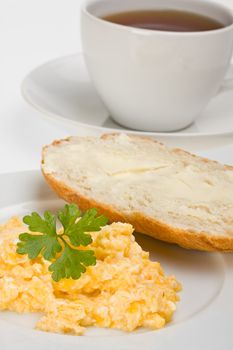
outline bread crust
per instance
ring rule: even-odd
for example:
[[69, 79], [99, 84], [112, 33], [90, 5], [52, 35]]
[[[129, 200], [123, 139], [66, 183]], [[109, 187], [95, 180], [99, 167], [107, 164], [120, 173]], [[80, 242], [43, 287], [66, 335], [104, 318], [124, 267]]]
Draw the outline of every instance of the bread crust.
[[[97, 201], [91, 197], [87, 197], [74, 190], [63, 182], [57, 180], [52, 174], [48, 174], [43, 170], [44, 155], [48, 146], [44, 146], [42, 153], [42, 172], [48, 184], [57, 194], [61, 198], [70, 203], [75, 203], [79, 206], [81, 210], [86, 210], [93, 207], [97, 209], [99, 214], [103, 214], [107, 216], [111, 222], [115, 222], [119, 221], [129, 223], [133, 225], [136, 231], [150, 236], [157, 239], [171, 243], [175, 243], [184, 248], [212, 252], [233, 252], [233, 237], [220, 235], [216, 235], [203, 232], [193, 232], [171, 226], [159, 220], [147, 216], [140, 212], [134, 212], [130, 214], [125, 213], [118, 210], [112, 205], [108, 205]], [[172, 149], [176, 152], [181, 152], [205, 162], [214, 163], [218, 163], [218, 162], [199, 157], [181, 149]], [[65, 139], [53, 141], [52, 145], [58, 145], [65, 141], [69, 141], [70, 137]], [[115, 134], [103, 134], [102, 138], [114, 137]], [[157, 141], [147, 137], [143, 137], [143, 139], [158, 143]], [[233, 170], [233, 167], [225, 165], [224, 168], [229, 170]], [[142, 139], [142, 137], [129, 135], [130, 137]]]

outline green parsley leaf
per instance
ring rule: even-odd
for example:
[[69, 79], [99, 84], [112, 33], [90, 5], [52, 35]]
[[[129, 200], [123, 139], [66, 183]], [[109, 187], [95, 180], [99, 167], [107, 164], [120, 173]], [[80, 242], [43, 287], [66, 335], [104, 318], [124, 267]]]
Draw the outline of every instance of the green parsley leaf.
[[71, 243], [75, 246], [81, 246], [79, 245], [85, 246], [89, 245], [92, 241], [91, 235], [90, 234], [86, 234], [86, 232], [90, 232], [99, 231], [101, 230], [101, 227], [105, 226], [107, 224], [108, 220], [104, 215], [96, 217], [97, 213], [97, 210], [93, 208], [93, 209], [88, 210], [83, 216], [77, 223], [75, 223], [65, 230], [65, 234], [70, 237], [69, 238]]
[[23, 218], [23, 222], [29, 226], [29, 230], [33, 232], [38, 232], [47, 234], [52, 235], [56, 235], [56, 219], [54, 215], [50, 212], [49, 211], [45, 211], [44, 216], [44, 220], [37, 212], [33, 212], [30, 217], [30, 215], [26, 216]]
[[65, 231], [68, 231], [71, 226], [74, 225], [77, 218], [81, 216], [81, 213], [77, 206], [78, 205], [72, 204], [68, 205], [66, 204], [63, 210], [59, 210], [58, 213], [58, 218], [61, 223]]
[[[78, 279], [86, 270], [86, 266], [96, 265], [96, 259], [92, 250], [86, 250], [76, 249], [76, 247], [83, 246], [88, 246], [92, 241], [92, 236], [86, 232], [98, 231], [107, 224], [108, 219], [103, 216], [97, 216], [97, 209], [89, 209], [82, 217], [79, 209], [76, 204], [65, 205], [63, 210], [58, 211], [57, 217], [47, 210], [44, 214], [44, 218], [35, 212], [23, 218], [24, 223], [28, 225], [30, 232], [20, 234], [16, 252], [19, 254], [27, 254], [30, 259], [34, 259], [41, 255], [47, 260], [52, 262], [48, 270], [52, 272], [52, 277], [56, 282], [63, 278], [67, 278]], [[59, 233], [56, 229], [56, 218], [58, 218], [64, 229]], [[42, 234], [32, 234], [31, 232], [36, 232]]]
[[28, 254], [29, 259], [35, 259], [40, 253], [44, 258], [46, 260], [52, 260], [62, 249], [57, 237], [56, 228], [56, 218], [51, 212], [47, 211], [44, 214], [44, 220], [38, 213], [34, 212], [30, 216], [26, 216], [23, 218], [23, 222], [29, 225], [29, 230], [33, 232], [39, 232], [44, 234], [42, 235], [32, 235], [29, 233], [24, 233], [19, 235], [20, 242], [17, 245], [17, 254]]
[[79, 279], [82, 273], [86, 272], [86, 266], [96, 265], [96, 259], [92, 250], [80, 250], [74, 249], [67, 245], [66, 245], [62, 253], [58, 259], [53, 263], [49, 267], [49, 271], [51, 271], [53, 280], [57, 282], [64, 278], [71, 278], [75, 280]]
[[61, 252], [62, 248], [62, 247], [58, 240], [57, 236], [53, 235], [46, 234], [42, 235], [32, 235], [28, 233], [24, 233], [19, 235], [20, 242], [17, 243], [17, 250], [16, 250], [18, 254], [28, 254], [29, 259], [33, 259], [37, 258], [40, 253], [43, 256], [45, 260], [51, 261], [55, 257], [57, 253]]

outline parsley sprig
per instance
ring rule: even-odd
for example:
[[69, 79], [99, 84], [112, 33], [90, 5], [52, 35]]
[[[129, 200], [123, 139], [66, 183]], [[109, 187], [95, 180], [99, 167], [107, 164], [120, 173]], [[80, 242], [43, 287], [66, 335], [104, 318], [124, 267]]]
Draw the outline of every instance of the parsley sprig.
[[[17, 244], [17, 253], [22, 255], [27, 254], [30, 260], [37, 258], [40, 254], [46, 260], [51, 262], [49, 269], [52, 274], [53, 280], [57, 282], [64, 278], [71, 278], [75, 280], [80, 278], [81, 274], [85, 272], [87, 266], [92, 266], [96, 264], [96, 259], [93, 250], [76, 249], [81, 246], [86, 247], [92, 242], [92, 237], [88, 232], [98, 231], [107, 224], [108, 220], [104, 215], [97, 216], [97, 209], [89, 209], [82, 217], [80, 211], [75, 204], [65, 205], [64, 209], [58, 211], [56, 216], [49, 211], [45, 211], [44, 218], [34, 211], [31, 215], [24, 216], [23, 222], [29, 226], [30, 233], [23, 233], [19, 235], [19, 241]], [[64, 228], [58, 232], [56, 222], [58, 219]], [[32, 234], [32, 232], [36, 232], [41, 234]]]

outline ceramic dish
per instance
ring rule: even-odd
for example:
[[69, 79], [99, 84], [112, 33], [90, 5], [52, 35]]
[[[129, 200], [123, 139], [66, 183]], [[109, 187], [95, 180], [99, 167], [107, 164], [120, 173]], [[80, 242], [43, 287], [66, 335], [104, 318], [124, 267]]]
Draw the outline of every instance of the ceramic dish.
[[218, 161], [224, 164], [232, 165], [233, 167], [233, 143], [231, 146], [225, 147], [220, 147], [214, 150], [210, 150], [206, 151], [198, 152], [201, 156]]
[[[166, 274], [175, 274], [178, 280], [182, 282], [184, 288], [173, 321], [163, 329], [156, 331], [147, 331], [142, 329], [131, 333], [125, 333], [118, 331], [94, 328], [88, 330], [85, 336], [81, 337], [48, 333], [37, 331], [33, 327], [39, 315], [31, 314], [21, 315], [9, 312], [0, 312], [0, 329], [1, 349], [8, 350], [40, 350], [44, 348], [64, 350], [68, 349], [103, 350], [107, 349], [118, 350], [140, 350], [144, 348], [148, 350], [156, 349], [161, 350], [180, 349], [231, 350], [233, 342], [232, 324], [233, 318], [233, 305], [232, 301], [233, 289], [232, 271], [233, 267], [233, 254], [207, 253], [186, 250], [178, 247], [157, 241], [145, 236], [136, 234], [136, 238], [145, 250], [150, 251], [151, 259], [160, 261]], [[46, 209], [56, 209], [61, 206], [62, 201], [58, 200], [45, 183], [39, 171], [29, 171], [0, 175], [1, 193], [0, 201], [1, 223], [12, 215], [23, 215], [34, 210], [42, 212]]]
[[[78, 54], [72, 56], [64, 57], [54, 60], [43, 65], [30, 72], [23, 82], [22, 87], [22, 92], [23, 96], [27, 102], [43, 113], [41, 115], [49, 118], [54, 121], [61, 121], [67, 126], [71, 126], [74, 131], [84, 128], [90, 133], [94, 134], [98, 134], [106, 132], [113, 132], [125, 130], [130, 133], [132, 132], [137, 134], [151, 136], [158, 138], [161, 137], [185, 138], [205, 136], [228, 135], [233, 133], [232, 113], [233, 107], [233, 90], [226, 91], [217, 96], [213, 99], [200, 117], [189, 127], [178, 132], [168, 133], [142, 132], [126, 129], [118, 125], [110, 118], [107, 110], [97, 94], [92, 84], [85, 65], [83, 54]], [[232, 66], [227, 77], [233, 76], [233, 70]]]

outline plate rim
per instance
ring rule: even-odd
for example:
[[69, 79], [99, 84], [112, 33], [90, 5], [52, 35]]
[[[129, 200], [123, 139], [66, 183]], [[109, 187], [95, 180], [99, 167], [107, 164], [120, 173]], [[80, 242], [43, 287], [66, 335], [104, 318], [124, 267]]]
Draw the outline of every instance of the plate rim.
[[[209, 132], [199, 133], [189, 132], [185, 133], [159, 132], [151, 132], [132, 130], [123, 128], [118, 130], [113, 128], [102, 126], [92, 125], [81, 122], [68, 119], [60, 115], [47, 110], [47, 109], [38, 104], [30, 95], [28, 92], [29, 81], [34, 73], [41, 69], [57, 63], [72, 59], [76, 57], [82, 57], [83, 59], [84, 54], [80, 51], [75, 54], [67, 55], [58, 57], [54, 59], [49, 60], [41, 64], [30, 70], [23, 80], [20, 87], [21, 94], [23, 98], [29, 105], [35, 109], [40, 112], [42, 117], [48, 120], [54, 120], [61, 123], [66, 126], [79, 127], [85, 128], [87, 130], [91, 130], [97, 133], [108, 133], [125, 132], [130, 134], [134, 134], [140, 136], [156, 137], [179, 138], [190, 138], [188, 137], [199, 138], [207, 137], [224, 136], [233, 135], [233, 131], [219, 132]], [[230, 65], [233, 66], [233, 64]]]

